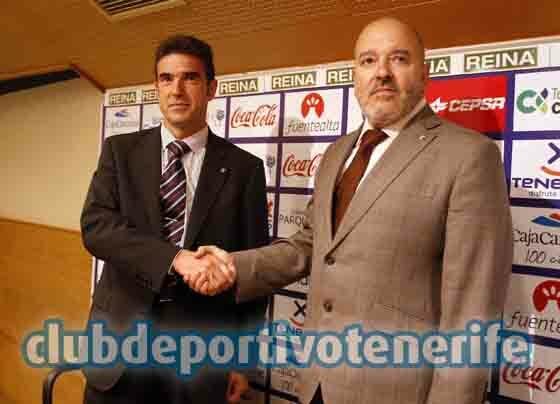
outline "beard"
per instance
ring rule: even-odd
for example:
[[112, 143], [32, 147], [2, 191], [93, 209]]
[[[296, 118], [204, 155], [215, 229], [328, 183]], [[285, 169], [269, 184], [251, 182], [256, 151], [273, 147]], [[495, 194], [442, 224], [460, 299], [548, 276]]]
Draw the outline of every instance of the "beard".
[[400, 90], [394, 86], [389, 86], [397, 92], [390, 94], [375, 94], [374, 91], [364, 91], [364, 94], [357, 98], [362, 112], [372, 126], [380, 128], [392, 125], [411, 112], [424, 95], [424, 86], [420, 84], [406, 91]]

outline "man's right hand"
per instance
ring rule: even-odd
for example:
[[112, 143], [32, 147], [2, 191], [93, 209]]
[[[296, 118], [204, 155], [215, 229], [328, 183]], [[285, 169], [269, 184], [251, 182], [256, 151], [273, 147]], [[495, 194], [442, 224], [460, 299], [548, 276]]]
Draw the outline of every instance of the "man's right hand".
[[237, 274], [231, 255], [225, 251], [215, 246], [202, 246], [194, 253], [194, 257], [200, 260], [207, 260], [212, 264], [207, 271], [201, 271], [196, 273], [189, 277], [188, 284], [193, 290], [199, 293], [209, 295], [214, 295], [222, 292], [232, 287], [236, 280]]
[[222, 292], [230, 287], [234, 281], [231, 271], [227, 268], [227, 264], [214, 255], [207, 253], [195, 253], [185, 250], [181, 250], [174, 259], [173, 264], [174, 270], [182, 277], [184, 282], [196, 292], [207, 295], [214, 295]]

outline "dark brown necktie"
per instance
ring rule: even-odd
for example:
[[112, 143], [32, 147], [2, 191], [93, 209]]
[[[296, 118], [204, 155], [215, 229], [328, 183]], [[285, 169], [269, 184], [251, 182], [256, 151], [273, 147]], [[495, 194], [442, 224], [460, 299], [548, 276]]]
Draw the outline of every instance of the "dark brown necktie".
[[368, 165], [373, 149], [379, 144], [387, 138], [386, 134], [380, 130], [376, 129], [370, 129], [363, 134], [359, 148], [352, 161], [344, 173], [335, 191], [334, 200], [334, 222], [333, 235], [337, 230], [339, 225], [348, 207]]

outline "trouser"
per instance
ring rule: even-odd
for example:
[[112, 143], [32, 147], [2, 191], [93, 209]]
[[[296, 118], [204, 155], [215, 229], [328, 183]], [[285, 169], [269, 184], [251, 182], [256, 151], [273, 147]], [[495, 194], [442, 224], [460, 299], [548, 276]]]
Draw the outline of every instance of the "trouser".
[[[168, 404], [222, 404], [226, 402], [227, 378], [227, 371], [223, 369], [215, 369], [204, 366], [197, 370], [196, 374], [187, 378], [178, 375], [175, 369], [159, 367], [155, 368], [127, 368], [114, 386], [105, 392], [98, 390], [87, 384], [84, 395], [84, 404], [151, 404], [157, 402]], [[170, 302], [159, 302], [154, 305], [151, 319], [155, 328], [159, 331], [169, 331], [178, 330], [184, 332], [188, 330], [184, 327], [185, 317], [189, 319], [188, 323], [194, 325], [189, 328], [202, 333], [208, 326], [212, 326], [212, 318], [202, 318], [192, 322], [193, 307], [186, 309], [181, 302], [172, 301]]]

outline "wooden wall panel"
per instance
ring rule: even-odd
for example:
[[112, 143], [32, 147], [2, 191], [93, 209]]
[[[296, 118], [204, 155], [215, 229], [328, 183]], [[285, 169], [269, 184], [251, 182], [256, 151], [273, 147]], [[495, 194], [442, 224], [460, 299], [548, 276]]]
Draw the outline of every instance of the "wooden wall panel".
[[[396, 16], [414, 25], [423, 34], [427, 48], [439, 48], [555, 35], [559, 34], [557, 19], [559, 0], [541, 0], [537, 3], [506, 0], [251, 0], [244, 1], [190, 0], [184, 6], [113, 23], [109, 23], [92, 5], [94, 1], [59, 0], [55, 2], [39, 2], [35, 0], [7, 2], [0, 16], [0, 24], [3, 28], [0, 44], [5, 56], [0, 67], [0, 80], [72, 65], [77, 66], [105, 88], [152, 82], [152, 57], [155, 45], [166, 36], [176, 33], [190, 33], [208, 41], [214, 46], [218, 74], [225, 74], [339, 61], [350, 59], [354, 40], [364, 25], [373, 19], [385, 15]], [[21, 48], [26, 49], [25, 55], [21, 56]]]
[[[31, 368], [24, 363], [20, 351], [24, 336], [30, 332], [42, 329], [44, 319], [57, 317], [63, 320], [66, 328], [81, 328], [86, 322], [89, 304], [91, 258], [82, 246], [79, 233], [38, 225], [16, 222], [0, 218], [0, 242], [3, 247], [3, 252], [0, 256], [0, 311], [3, 320], [0, 326], [0, 397], [1, 403], [18, 404], [40, 402], [42, 380], [49, 370]], [[83, 378], [79, 372], [74, 372], [61, 378], [55, 391], [55, 403], [81, 403], [84, 383]]]

